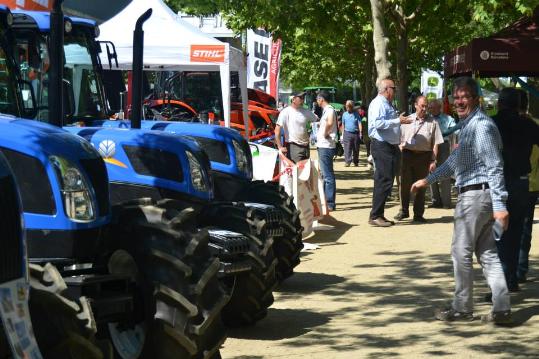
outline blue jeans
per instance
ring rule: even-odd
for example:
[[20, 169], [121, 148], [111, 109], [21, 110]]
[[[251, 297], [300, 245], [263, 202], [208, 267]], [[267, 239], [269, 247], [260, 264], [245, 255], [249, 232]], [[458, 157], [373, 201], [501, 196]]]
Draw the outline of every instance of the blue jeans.
[[527, 206], [523, 229], [522, 233], [517, 275], [518, 279], [525, 279], [529, 269], [529, 254], [531, 246], [532, 232], [534, 213], [535, 207], [539, 194], [536, 192], [532, 193], [529, 193], [528, 198]]
[[318, 148], [318, 154], [321, 172], [324, 184], [324, 191], [328, 207], [331, 210], [335, 210], [336, 206], [335, 204], [336, 188], [336, 184], [333, 166], [333, 159], [335, 155], [336, 149], [334, 148]]

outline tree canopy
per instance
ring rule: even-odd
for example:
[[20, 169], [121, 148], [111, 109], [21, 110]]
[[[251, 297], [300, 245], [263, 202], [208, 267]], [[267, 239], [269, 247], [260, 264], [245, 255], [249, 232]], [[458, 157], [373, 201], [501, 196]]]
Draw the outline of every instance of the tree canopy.
[[254, 0], [246, 1], [224, 0], [166, 0], [173, 9], [199, 15], [221, 13], [225, 18], [229, 27], [239, 33], [250, 28], [264, 28], [283, 40], [282, 67], [282, 78], [296, 88], [311, 84], [337, 84], [341, 82], [358, 80], [362, 85], [362, 92], [368, 92], [372, 90], [376, 76], [374, 64], [373, 23], [371, 12], [371, 2], [378, 3], [383, 12], [387, 36], [387, 53], [393, 77], [417, 78], [422, 67], [441, 71], [443, 55], [459, 45], [465, 44], [474, 37], [486, 36], [506, 26], [525, 14], [530, 14], [534, 8], [539, 5], [539, 0], [479, 0], [475, 1], [459, 0], [434, 1], [430, 0], [307, 0], [298, 1], [282, 0]]

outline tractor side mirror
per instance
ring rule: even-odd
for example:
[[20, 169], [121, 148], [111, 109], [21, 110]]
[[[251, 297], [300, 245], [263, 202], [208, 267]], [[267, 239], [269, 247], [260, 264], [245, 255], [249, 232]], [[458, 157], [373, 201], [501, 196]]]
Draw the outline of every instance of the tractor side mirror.
[[68, 80], [64, 79], [63, 80], [62, 82], [63, 86], [63, 112], [64, 118], [72, 118], [75, 112], [75, 105], [74, 94], [72, 85]]
[[114, 43], [110, 41], [98, 41], [97, 43], [99, 48], [99, 52], [101, 52], [102, 46], [104, 45], [106, 50], [109, 67], [109, 69], [112, 69], [112, 61], [113, 59], [115, 63], [115, 67], [118, 68], [118, 62], [116, 49]]
[[23, 105], [22, 114], [25, 118], [32, 119], [36, 117], [38, 112], [37, 101], [36, 101], [34, 89], [31, 82], [26, 80], [19, 80], [19, 85], [21, 92]]

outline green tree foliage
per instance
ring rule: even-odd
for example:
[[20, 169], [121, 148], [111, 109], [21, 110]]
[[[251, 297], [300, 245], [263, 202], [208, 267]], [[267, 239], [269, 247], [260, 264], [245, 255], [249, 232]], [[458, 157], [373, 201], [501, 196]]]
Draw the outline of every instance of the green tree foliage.
[[[372, 87], [372, 74], [374, 51], [372, 43], [372, 20], [369, 0], [251, 0], [247, 1], [227, 0], [167, 0], [168, 5], [175, 9], [194, 14], [212, 14], [220, 12], [224, 15], [229, 26], [238, 33], [249, 28], [264, 28], [283, 40], [282, 78], [296, 88], [311, 84], [335, 84], [349, 80], [359, 80], [362, 84], [363, 92], [369, 92]], [[384, 7], [387, 32], [389, 40], [389, 58], [391, 63], [399, 65], [393, 67], [393, 76], [405, 79], [406, 88], [410, 79], [417, 79], [422, 67], [442, 71], [442, 56], [457, 46], [465, 44], [474, 37], [487, 36], [506, 26], [523, 15], [531, 13], [534, 7], [539, 6], [539, 0], [478, 0], [474, 1], [460, 0], [433, 1], [429, 0], [380, 0]]]

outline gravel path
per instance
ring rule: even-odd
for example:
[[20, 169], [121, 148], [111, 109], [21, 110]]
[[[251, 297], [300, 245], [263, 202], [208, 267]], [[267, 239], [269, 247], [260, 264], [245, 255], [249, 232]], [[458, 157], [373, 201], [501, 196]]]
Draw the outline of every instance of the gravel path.
[[[251, 327], [231, 330], [221, 352], [224, 358], [365, 358], [404, 357], [423, 358], [438, 357], [479, 358], [539, 357], [539, 230], [537, 209], [531, 259], [530, 281], [522, 286], [522, 291], [512, 296], [515, 325], [509, 329], [481, 324], [480, 319], [470, 323], [447, 324], [433, 320], [434, 309], [447, 303], [451, 298], [453, 288], [451, 259], [449, 254], [452, 229], [452, 210], [426, 209], [427, 224], [413, 224], [407, 220], [390, 228], [373, 228], [367, 224], [372, 192], [372, 174], [364, 165], [364, 152], [360, 166], [345, 168], [342, 158], [336, 162], [337, 190], [337, 211], [333, 214], [341, 223], [336, 229], [320, 231], [309, 242], [319, 244], [321, 249], [305, 252], [295, 275], [282, 284], [275, 294], [275, 304], [270, 308], [268, 317]], [[476, 275], [475, 316], [488, 312], [489, 306], [481, 300], [488, 291], [479, 266], [475, 265]], [[392, 201], [386, 209], [386, 218], [392, 218], [398, 211], [398, 202]]]

